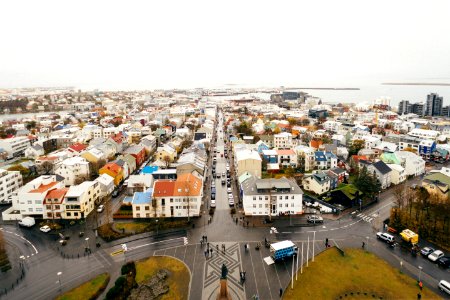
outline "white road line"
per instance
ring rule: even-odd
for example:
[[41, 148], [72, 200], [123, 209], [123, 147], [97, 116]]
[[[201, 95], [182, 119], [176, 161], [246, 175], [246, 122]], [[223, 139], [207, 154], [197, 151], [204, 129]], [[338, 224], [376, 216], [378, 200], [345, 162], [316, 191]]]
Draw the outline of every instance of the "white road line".
[[283, 232], [280, 232], [284, 234], [289, 234], [293, 232], [287, 231]]
[[144, 244], [132, 247], [130, 247], [129, 246], [128, 251], [133, 250], [144, 247], [151, 245], [152, 245], [160, 243], [169, 241], [173, 241], [181, 239], [183, 239], [183, 237], [179, 237], [179, 238], [168, 239], [155, 242], [151, 243]]
[[[266, 279], [267, 283], [267, 286], [269, 289], [270, 298], [273, 299], [271, 292], [271, 290], [269, 282], [267, 275], [267, 272], [265, 268], [265, 263], [262, 256], [262, 252], [260, 250], [259, 252], [260, 256], [262, 261], [263, 261], [262, 263]], [[258, 293], [259, 295], [259, 292]]]
[[251, 262], [252, 267], [252, 271], [255, 283], [256, 289], [256, 293], [259, 294], [259, 292], [256, 278], [256, 274], [254, 268], [252, 257], [251, 252], [253, 251], [249, 251]]

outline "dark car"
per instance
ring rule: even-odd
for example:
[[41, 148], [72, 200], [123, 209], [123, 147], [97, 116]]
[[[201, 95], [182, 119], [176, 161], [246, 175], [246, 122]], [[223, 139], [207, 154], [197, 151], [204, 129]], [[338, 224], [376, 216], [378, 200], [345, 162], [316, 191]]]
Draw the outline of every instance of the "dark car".
[[227, 187], [231, 187], [231, 181], [227, 181]]
[[439, 258], [437, 261], [438, 266], [445, 268], [449, 268], [450, 266], [450, 258], [449, 256], [446, 256]]
[[429, 257], [427, 256], [435, 251], [436, 250], [431, 247], [424, 247], [421, 251], [421, 255], [425, 257]]

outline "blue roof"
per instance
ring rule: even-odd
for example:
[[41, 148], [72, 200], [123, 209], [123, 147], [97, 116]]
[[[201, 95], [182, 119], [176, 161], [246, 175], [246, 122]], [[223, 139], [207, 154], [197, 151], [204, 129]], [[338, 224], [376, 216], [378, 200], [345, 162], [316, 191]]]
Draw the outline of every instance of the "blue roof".
[[142, 169], [141, 174], [152, 174], [157, 171], [158, 171], [159, 167], [157, 166], [149, 165], [151, 166], [146, 166]]
[[329, 158], [337, 158], [335, 154], [331, 152], [325, 152], [325, 156]]
[[324, 152], [320, 151], [316, 151], [315, 154], [315, 160], [318, 161], [327, 161], [326, 156], [325, 158]]
[[151, 200], [152, 193], [142, 192], [136, 192], [133, 197], [132, 204], [150, 204]]

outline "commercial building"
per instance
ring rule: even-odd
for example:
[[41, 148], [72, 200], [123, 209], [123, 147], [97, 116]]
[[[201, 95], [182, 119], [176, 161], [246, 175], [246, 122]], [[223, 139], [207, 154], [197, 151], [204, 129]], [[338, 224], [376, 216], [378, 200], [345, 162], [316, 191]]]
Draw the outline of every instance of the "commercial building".
[[26, 149], [31, 145], [29, 137], [25, 137], [21, 136], [22, 137], [14, 137], [10, 138], [0, 139], [0, 148], [2, 148], [7, 152], [8, 156], [8, 158], [11, 158], [20, 156], [24, 154]]

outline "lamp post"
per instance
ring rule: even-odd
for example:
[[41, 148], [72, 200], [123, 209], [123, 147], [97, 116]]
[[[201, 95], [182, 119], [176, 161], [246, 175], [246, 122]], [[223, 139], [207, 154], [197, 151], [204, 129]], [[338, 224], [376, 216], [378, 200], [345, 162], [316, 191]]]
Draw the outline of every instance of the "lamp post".
[[369, 245], [369, 236], [366, 237], [367, 241], [367, 248], [366, 246], [367, 251], [369, 251], [369, 247], [368, 249]]
[[160, 221], [158, 219], [154, 220], [156, 221], [157, 229], [157, 236], [159, 233], [159, 225], [158, 221]]
[[419, 268], [419, 274], [418, 281], [421, 282], [421, 278], [422, 266], [417, 267]]
[[57, 272], [59, 286], [59, 290], [61, 293], [61, 278], [62, 272]]
[[87, 237], [85, 238], [86, 246], [85, 247], [87, 251], [89, 248], [89, 244], [88, 240], [89, 242], [89, 237]]

